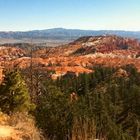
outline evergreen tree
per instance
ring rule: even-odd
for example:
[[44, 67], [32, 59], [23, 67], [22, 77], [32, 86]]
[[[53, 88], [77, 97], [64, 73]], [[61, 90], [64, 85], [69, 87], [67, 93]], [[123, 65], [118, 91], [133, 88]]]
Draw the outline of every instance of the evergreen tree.
[[36, 119], [38, 124], [41, 129], [43, 129], [50, 139], [59, 140], [66, 140], [69, 132], [70, 132], [69, 130], [71, 126], [70, 124], [71, 122], [71, 117], [69, 107], [69, 98], [66, 98], [66, 96], [64, 94], [60, 89], [53, 85], [49, 85], [49, 83], [46, 83], [48, 84], [44, 87], [44, 91], [42, 91], [42, 93], [39, 98], [40, 102], [38, 104], [36, 108]]
[[30, 97], [24, 81], [21, 76], [19, 71], [17, 70], [15, 71], [11, 71], [6, 73], [2, 85], [0, 85], [0, 107], [2, 111], [7, 113], [21, 111], [27, 111], [33, 106], [30, 102]]

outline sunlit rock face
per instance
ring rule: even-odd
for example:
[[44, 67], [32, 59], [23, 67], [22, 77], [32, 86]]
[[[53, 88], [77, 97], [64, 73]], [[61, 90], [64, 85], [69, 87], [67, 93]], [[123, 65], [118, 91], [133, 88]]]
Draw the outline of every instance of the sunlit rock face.
[[[25, 51], [25, 49], [23, 48], [11, 47], [10, 46], [6, 47], [1, 46], [0, 49], [0, 60], [1, 64], [0, 66], [4, 68], [16, 68], [25, 69], [30, 67], [32, 62], [32, 64], [33, 68], [44, 71], [53, 71], [52, 74], [52, 78], [55, 79], [60, 76], [62, 76], [68, 73], [74, 73], [77, 75], [81, 73], [88, 73], [92, 72], [92, 67], [95, 65], [102, 65], [114, 67], [120, 67], [124, 65], [131, 64], [135, 65], [138, 70], [140, 71], [140, 44], [137, 40], [133, 39], [125, 38], [120, 37], [111, 35], [105, 35], [103, 36], [96, 36], [94, 37], [90, 36], [86, 37], [82, 37], [71, 43], [53, 48], [44, 48], [32, 51], [32, 56], [30, 49]], [[1, 68], [0, 73], [2, 76], [2, 70]]]

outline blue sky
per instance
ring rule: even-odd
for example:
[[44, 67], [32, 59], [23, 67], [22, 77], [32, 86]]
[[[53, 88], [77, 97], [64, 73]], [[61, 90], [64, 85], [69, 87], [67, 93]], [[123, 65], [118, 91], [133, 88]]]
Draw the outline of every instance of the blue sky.
[[140, 31], [140, 0], [0, 0], [0, 31], [21, 31], [39, 29], [44, 29], [61, 27], [66, 28], [79, 29], [108, 30], [106, 29], [117, 30], [133, 30]]

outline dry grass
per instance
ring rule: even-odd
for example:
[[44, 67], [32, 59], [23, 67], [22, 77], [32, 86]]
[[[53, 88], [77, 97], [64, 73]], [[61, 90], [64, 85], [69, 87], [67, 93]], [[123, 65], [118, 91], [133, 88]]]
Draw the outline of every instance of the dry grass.
[[72, 131], [72, 136], [71, 140], [94, 140], [96, 137], [96, 132], [95, 125], [93, 121], [94, 120], [83, 119], [85, 120], [79, 119], [75, 119]]
[[8, 115], [4, 114], [1, 112], [0, 113], [0, 125], [6, 125], [4, 124], [8, 123], [9, 117]]
[[[9, 130], [6, 132], [10, 132], [11, 133], [7, 133], [7, 138], [5, 134], [5, 137], [3, 136], [5, 139], [6, 140], [8, 140], [10, 138], [13, 140], [43, 140], [43, 137], [41, 136], [41, 132], [36, 128], [35, 123], [33, 118], [31, 117], [26, 113], [17, 113], [10, 116], [8, 116], [4, 114], [1, 113], [0, 116], [0, 125], [3, 131], [4, 130]], [[1, 136], [0, 139], [1, 140], [3, 140]]]
[[[6, 115], [1, 113], [0, 116], [0, 125], [5, 125], [4, 130], [8, 125], [8, 130], [14, 128], [14, 130], [15, 134], [12, 136], [12, 140], [53, 140], [51, 139], [45, 138], [45, 139], [41, 136], [41, 132], [36, 128], [34, 118], [33, 118], [26, 113], [17, 113], [10, 116], [10, 117]], [[70, 140], [95, 140], [96, 138], [96, 130], [95, 125], [93, 120], [85, 119], [78, 118], [80, 119], [75, 118], [74, 121], [73, 127], [72, 129], [72, 133], [69, 139]], [[7, 139], [3, 139], [5, 140], [9, 140], [7, 136]], [[2, 139], [0, 138], [0, 140], [4, 140]]]
[[22, 132], [21, 136], [24, 140], [28, 139], [26, 140], [41, 140], [41, 138], [40, 131], [36, 128], [35, 124], [34, 119], [30, 117], [27, 113], [18, 113], [11, 115], [9, 121], [9, 125], [15, 127], [15, 129], [20, 131]]

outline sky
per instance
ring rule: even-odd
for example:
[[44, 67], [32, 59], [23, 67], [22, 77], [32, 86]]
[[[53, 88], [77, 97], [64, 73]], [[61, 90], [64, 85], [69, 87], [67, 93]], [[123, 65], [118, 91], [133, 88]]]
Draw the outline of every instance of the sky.
[[0, 0], [0, 31], [20, 31], [37, 30], [53, 28], [59, 28], [59, 27], [71, 29], [79, 29], [102, 30], [129, 30], [140, 31], [140, 0]]

